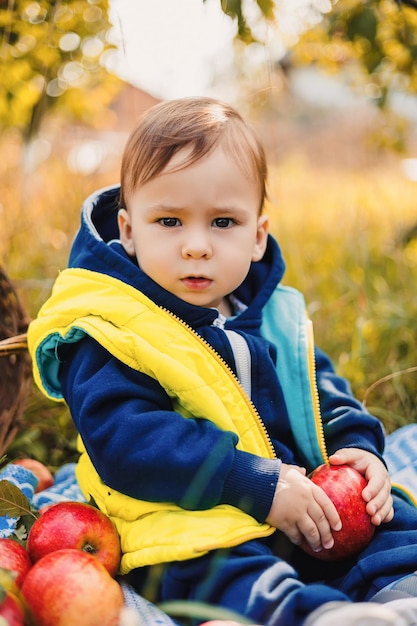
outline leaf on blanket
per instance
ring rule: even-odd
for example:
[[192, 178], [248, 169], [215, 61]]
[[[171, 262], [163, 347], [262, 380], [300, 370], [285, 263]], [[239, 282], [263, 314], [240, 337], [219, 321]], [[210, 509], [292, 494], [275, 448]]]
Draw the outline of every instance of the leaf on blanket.
[[4, 516], [7, 514], [11, 517], [19, 517], [23, 515], [28, 515], [35, 516], [32, 510], [28, 499], [18, 487], [6, 480], [0, 480], [0, 516]]

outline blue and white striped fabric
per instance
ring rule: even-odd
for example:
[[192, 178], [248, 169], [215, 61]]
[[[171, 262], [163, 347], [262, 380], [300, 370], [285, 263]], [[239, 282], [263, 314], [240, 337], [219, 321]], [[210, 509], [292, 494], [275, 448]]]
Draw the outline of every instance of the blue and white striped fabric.
[[392, 482], [397, 483], [403, 486], [417, 499], [417, 424], [409, 424], [398, 429], [389, 435], [387, 437], [385, 455], [384, 455], [391, 478]]

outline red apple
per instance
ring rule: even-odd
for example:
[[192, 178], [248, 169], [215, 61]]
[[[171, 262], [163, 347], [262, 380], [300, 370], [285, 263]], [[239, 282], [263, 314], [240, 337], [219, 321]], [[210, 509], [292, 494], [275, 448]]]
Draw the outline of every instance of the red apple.
[[34, 564], [48, 553], [65, 548], [72, 548], [89, 553], [99, 560], [113, 577], [119, 569], [121, 555], [120, 540], [117, 530], [108, 516], [95, 507], [88, 504], [79, 502], [68, 501], [58, 503], [46, 509], [33, 524], [29, 531], [27, 542], [27, 550], [30, 558]]
[[367, 483], [366, 479], [355, 469], [346, 465], [334, 465], [322, 464], [309, 476], [313, 482], [322, 488], [332, 501], [338, 511], [342, 524], [342, 529], [338, 531], [333, 531], [334, 545], [331, 549], [323, 549], [319, 552], [313, 552], [305, 540], [301, 546], [304, 551], [318, 559], [331, 561], [343, 559], [355, 555], [366, 547], [374, 535], [375, 527], [372, 523], [369, 515], [366, 511], [366, 504], [361, 494]]
[[34, 459], [28, 458], [23, 458], [12, 461], [15, 465], [19, 465], [31, 471], [38, 479], [38, 483], [35, 489], [35, 493], [42, 491], [47, 488], [51, 487], [54, 483], [54, 478], [52, 474], [48, 468], [42, 463]]
[[29, 555], [23, 546], [16, 541], [10, 538], [0, 538], [0, 568], [14, 572], [16, 576], [15, 581], [17, 587], [21, 587], [24, 579], [32, 565]]
[[117, 626], [121, 609], [124, 605], [124, 596], [119, 584], [108, 572], [98, 559], [88, 553], [75, 549], [63, 549], [47, 554], [33, 565], [22, 586], [22, 595], [34, 623], [39, 626]]
[[24, 618], [24, 612], [21, 606], [18, 601], [13, 595], [9, 593], [5, 593], [2, 600], [0, 602], [0, 624], [4, 624], [8, 626], [24, 626], [25, 623]]

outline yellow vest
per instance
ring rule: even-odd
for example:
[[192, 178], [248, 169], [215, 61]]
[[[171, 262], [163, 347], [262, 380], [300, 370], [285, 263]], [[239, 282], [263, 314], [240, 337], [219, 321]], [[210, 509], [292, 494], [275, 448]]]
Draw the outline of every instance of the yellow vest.
[[[90, 335], [121, 362], [158, 380], [172, 400], [174, 409], [186, 417], [200, 416], [213, 422], [221, 429], [234, 432], [239, 436], [238, 448], [265, 458], [274, 458], [274, 452], [265, 429], [256, 411], [229, 367], [199, 335], [168, 311], [161, 308], [134, 288], [112, 277], [82, 269], [66, 269], [59, 275], [50, 298], [41, 309], [37, 318], [29, 325], [28, 340], [36, 383], [47, 396], [56, 400], [62, 399], [58, 377], [59, 361], [57, 350], [59, 344], [77, 341], [85, 334]], [[81, 455], [77, 468], [77, 477], [87, 501], [91, 496], [100, 508], [112, 519], [120, 534], [123, 555], [121, 565], [122, 575], [139, 566], [195, 558], [214, 549], [231, 547], [249, 540], [270, 535], [276, 529], [229, 505], [220, 505], [205, 511], [189, 511], [170, 503], [153, 503], [135, 499], [110, 488], [102, 482], [81, 443]], [[193, 477], [194, 486], [211, 477], [203, 475]]]

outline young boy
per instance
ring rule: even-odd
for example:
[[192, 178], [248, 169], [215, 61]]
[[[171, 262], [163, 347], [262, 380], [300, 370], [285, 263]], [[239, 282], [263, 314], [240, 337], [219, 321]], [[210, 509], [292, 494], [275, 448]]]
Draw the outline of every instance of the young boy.
[[[370, 624], [417, 624], [417, 600], [413, 598], [417, 563], [417, 510], [405, 500], [390, 494], [390, 480], [383, 461], [384, 434], [380, 423], [352, 396], [348, 384], [335, 373], [327, 357], [314, 347], [302, 295], [280, 285], [285, 268], [277, 243], [268, 233], [268, 217], [262, 212], [266, 194], [267, 169], [264, 152], [253, 130], [231, 106], [208, 98], [191, 98], [161, 103], [146, 113], [129, 139], [122, 159], [121, 184], [93, 194], [83, 206], [81, 227], [74, 242], [68, 268], [59, 275], [52, 294], [28, 330], [36, 382], [50, 398], [66, 399], [83, 445], [76, 474], [84, 494], [113, 519], [121, 536], [123, 554], [121, 572], [140, 574], [154, 564], [166, 564], [160, 590], [160, 600], [189, 599], [227, 607], [261, 624], [291, 626], [359, 623], [356, 612]], [[305, 540], [316, 552], [330, 549], [342, 522], [330, 499], [306, 475], [327, 459], [334, 464], [350, 464], [369, 480], [362, 494], [376, 531], [373, 541], [359, 556], [332, 564], [309, 556], [298, 546]], [[391, 598], [393, 581], [399, 605], [377, 603]]]

